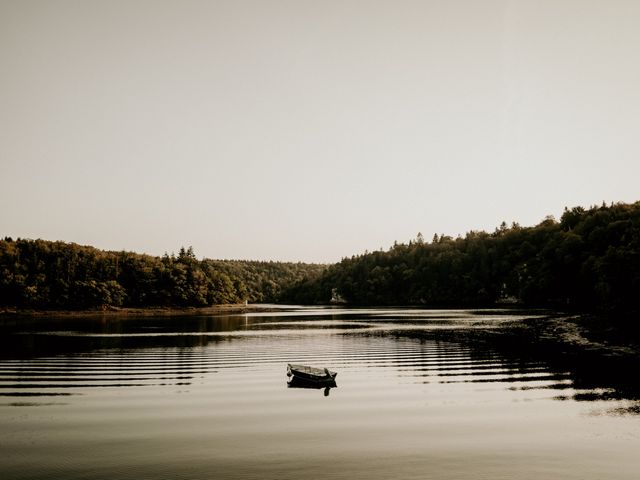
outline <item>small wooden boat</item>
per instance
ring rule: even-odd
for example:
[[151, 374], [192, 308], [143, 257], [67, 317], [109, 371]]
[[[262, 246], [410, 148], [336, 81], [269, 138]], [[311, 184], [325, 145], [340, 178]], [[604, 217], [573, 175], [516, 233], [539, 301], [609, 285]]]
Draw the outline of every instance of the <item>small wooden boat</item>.
[[290, 377], [289, 383], [290, 382], [295, 380], [320, 384], [335, 383], [335, 377], [337, 376], [337, 372], [330, 371], [326, 368], [317, 368], [308, 366], [288, 364], [287, 369], [287, 376]]

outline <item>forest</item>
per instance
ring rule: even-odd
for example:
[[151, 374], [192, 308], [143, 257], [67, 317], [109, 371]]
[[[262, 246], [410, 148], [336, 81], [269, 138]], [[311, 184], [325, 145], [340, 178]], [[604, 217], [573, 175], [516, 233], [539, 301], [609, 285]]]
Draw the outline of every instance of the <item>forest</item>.
[[197, 259], [192, 248], [181, 248], [178, 254], [159, 257], [128, 252], [111, 252], [71, 243], [9, 238], [0, 241], [0, 307], [51, 309], [81, 309], [111, 306], [143, 307], [150, 306], [204, 306], [242, 302], [316, 304], [341, 303], [355, 305], [420, 305], [436, 307], [467, 307], [503, 304], [588, 310], [637, 311], [637, 301], [640, 297], [640, 203], [566, 208], [559, 221], [550, 216], [531, 228], [504, 222], [492, 232], [472, 231], [457, 238], [437, 234], [428, 242], [420, 235], [407, 243], [396, 243], [386, 251], [366, 252], [331, 265], [253, 261]]
[[83, 309], [113, 307], [138, 307], [161, 306], [196, 307], [244, 302], [261, 303], [279, 302], [282, 292], [295, 282], [305, 278], [315, 278], [326, 266], [315, 264], [249, 261], [197, 259], [192, 248], [181, 248], [178, 254], [159, 257], [128, 252], [111, 252], [71, 243], [7, 238], [0, 240], [0, 306], [15, 308], [52, 309]]
[[429, 243], [420, 234], [407, 244], [397, 242], [387, 251], [377, 251], [347, 258], [329, 267], [320, 275], [297, 282], [283, 294], [283, 299], [290, 302], [309, 304], [334, 302], [358, 305], [422, 305], [438, 307], [488, 306], [506, 304], [585, 310], [636, 311], [640, 292], [640, 201], [632, 204], [615, 204], [598, 206], [566, 208], [559, 221], [550, 216], [534, 227], [523, 227], [515, 223], [509, 226], [504, 222], [491, 233], [472, 231], [459, 238], [436, 234]]

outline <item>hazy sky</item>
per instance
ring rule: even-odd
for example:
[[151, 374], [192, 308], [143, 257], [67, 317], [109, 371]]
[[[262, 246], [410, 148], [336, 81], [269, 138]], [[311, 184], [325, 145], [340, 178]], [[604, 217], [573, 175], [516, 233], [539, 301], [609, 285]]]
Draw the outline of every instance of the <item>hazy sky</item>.
[[331, 261], [414, 238], [420, 230], [428, 240], [435, 232], [456, 235], [471, 230], [493, 230], [502, 220], [534, 226], [550, 213], [559, 218], [565, 206], [640, 201], [640, 2], [634, 0], [428, 1], [270, 1], [0, 0], [0, 235], [70, 241], [102, 248], [161, 254], [192, 244], [199, 257], [317, 261]]

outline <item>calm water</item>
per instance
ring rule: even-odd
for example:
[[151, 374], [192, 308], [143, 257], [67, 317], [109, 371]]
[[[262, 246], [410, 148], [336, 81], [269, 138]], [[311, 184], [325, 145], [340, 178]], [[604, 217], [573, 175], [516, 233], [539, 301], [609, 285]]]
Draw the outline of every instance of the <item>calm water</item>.
[[[640, 471], [640, 413], [637, 347], [628, 339], [605, 338], [576, 323], [542, 314], [476, 311], [289, 309], [284, 312], [202, 317], [48, 319], [2, 327], [0, 362], [0, 479], [171, 479], [430, 478], [439, 479], [516, 478], [637, 479]], [[288, 361], [338, 370], [337, 385], [326, 397], [323, 390], [287, 388], [285, 372]]]

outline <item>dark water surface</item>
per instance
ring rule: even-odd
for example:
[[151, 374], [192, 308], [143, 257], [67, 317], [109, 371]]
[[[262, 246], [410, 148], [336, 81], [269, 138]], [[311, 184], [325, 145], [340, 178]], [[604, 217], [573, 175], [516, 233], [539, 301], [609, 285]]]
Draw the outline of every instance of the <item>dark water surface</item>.
[[[40, 319], [29, 323], [15, 322], [1, 326], [0, 379], [0, 477], [4, 479], [159, 479], [204, 478], [229, 479], [396, 478], [407, 479], [514, 478], [637, 479], [640, 474], [640, 391], [638, 349], [631, 338], [613, 339], [582, 324], [580, 320], [528, 312], [386, 309], [291, 309], [282, 312], [200, 317]], [[287, 387], [285, 373], [287, 362], [327, 367], [338, 372], [337, 388], [322, 390]]]

